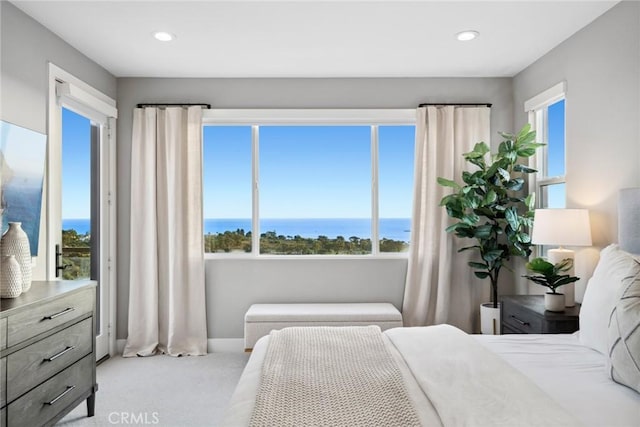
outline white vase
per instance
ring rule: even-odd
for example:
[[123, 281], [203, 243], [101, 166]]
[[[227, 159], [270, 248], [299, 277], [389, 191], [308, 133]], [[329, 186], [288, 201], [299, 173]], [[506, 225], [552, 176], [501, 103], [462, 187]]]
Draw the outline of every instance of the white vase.
[[544, 301], [545, 303], [545, 309], [548, 311], [559, 312], [563, 312], [565, 308], [565, 295], [561, 293], [546, 293]]
[[500, 303], [498, 303], [497, 308], [493, 308], [493, 303], [485, 303], [480, 305], [481, 323], [481, 333], [489, 335], [497, 335], [501, 334], [500, 307]]
[[28, 237], [22, 228], [20, 222], [9, 222], [8, 230], [4, 234], [0, 242], [0, 256], [14, 255], [21, 269], [22, 279], [22, 292], [26, 292], [30, 289], [32, 276], [31, 254]]
[[3, 256], [0, 262], [1, 269], [0, 282], [0, 298], [17, 298], [22, 292], [22, 276], [20, 264], [19, 264], [14, 255], [9, 255]]

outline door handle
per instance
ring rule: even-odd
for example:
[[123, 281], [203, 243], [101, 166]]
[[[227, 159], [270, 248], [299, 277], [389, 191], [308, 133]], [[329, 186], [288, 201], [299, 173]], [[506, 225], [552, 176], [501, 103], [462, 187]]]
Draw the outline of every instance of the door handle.
[[62, 253], [60, 244], [56, 244], [55, 247], [55, 274], [57, 278], [59, 278], [61, 274], [60, 272], [68, 267], [66, 266], [68, 265], [62, 265]]

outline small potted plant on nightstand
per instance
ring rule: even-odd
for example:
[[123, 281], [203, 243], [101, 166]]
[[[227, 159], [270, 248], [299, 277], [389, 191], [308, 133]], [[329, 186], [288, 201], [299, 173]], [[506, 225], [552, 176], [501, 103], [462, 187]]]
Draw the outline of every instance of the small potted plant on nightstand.
[[542, 258], [536, 258], [526, 264], [526, 269], [535, 274], [531, 275], [522, 276], [540, 285], [548, 287], [551, 291], [545, 294], [545, 309], [549, 311], [560, 312], [564, 311], [565, 303], [564, 294], [555, 292], [558, 287], [575, 282], [580, 278], [566, 274], [560, 274], [569, 270], [573, 267], [573, 259], [569, 258], [563, 260], [556, 264], [551, 263]]

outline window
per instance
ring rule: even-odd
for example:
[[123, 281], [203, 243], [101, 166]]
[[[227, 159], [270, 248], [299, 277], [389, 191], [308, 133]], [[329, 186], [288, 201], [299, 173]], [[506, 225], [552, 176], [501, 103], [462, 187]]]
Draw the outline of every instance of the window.
[[355, 110], [331, 110], [329, 118], [326, 111], [274, 110], [261, 119], [251, 117], [253, 110], [235, 112], [235, 117], [228, 117], [229, 111], [213, 110], [204, 118], [203, 162], [205, 253], [246, 253], [276, 255], [364, 255], [407, 251], [409, 247], [413, 180], [413, 155], [415, 131], [413, 110], [375, 110], [376, 117], [353, 117]]
[[203, 181], [205, 190], [203, 196], [204, 229], [205, 235], [204, 243], [206, 252], [252, 252], [252, 244], [252, 128], [245, 126], [205, 126], [203, 136]]
[[535, 181], [535, 189], [538, 208], [564, 208], [566, 204], [565, 173], [565, 99], [564, 82], [525, 102], [525, 108], [529, 113], [529, 121], [536, 132], [538, 141], [546, 144], [535, 158], [535, 167], [538, 171]]

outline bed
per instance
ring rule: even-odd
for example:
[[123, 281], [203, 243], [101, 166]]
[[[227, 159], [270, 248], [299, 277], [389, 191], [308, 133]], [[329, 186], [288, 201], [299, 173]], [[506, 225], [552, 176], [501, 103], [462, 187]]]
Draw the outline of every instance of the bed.
[[[345, 342], [356, 341], [353, 348], [362, 354], [375, 355], [377, 350], [370, 350], [369, 341], [359, 341], [360, 334], [369, 332], [394, 362], [395, 375], [401, 378], [401, 390], [390, 394], [404, 395], [413, 409], [407, 412], [405, 402], [396, 408], [396, 415], [410, 413], [408, 417], [389, 422], [383, 420], [394, 409], [384, 396], [380, 398], [366, 397], [369, 390], [377, 386], [378, 378], [369, 384], [356, 381], [353, 390], [362, 390], [362, 396], [347, 393], [352, 384], [345, 385], [344, 397], [335, 397], [352, 406], [371, 405], [353, 419], [336, 418], [331, 396], [320, 395], [318, 408], [303, 398], [297, 383], [315, 381], [318, 372], [296, 374], [296, 365], [321, 353], [319, 361], [326, 362], [322, 374], [328, 369], [348, 378], [342, 359], [329, 359], [344, 344], [326, 328], [289, 328], [259, 339], [237, 386], [223, 421], [222, 426], [297, 425], [340, 425], [509, 426], [526, 425], [553, 426], [640, 427], [640, 331], [632, 337], [634, 327], [640, 319], [640, 257], [624, 250], [638, 251], [638, 241], [627, 233], [623, 239], [625, 246], [611, 245], [604, 249], [593, 276], [588, 283], [580, 318], [581, 330], [575, 334], [555, 335], [504, 335], [500, 336], [468, 335], [448, 325], [419, 328], [396, 328], [385, 331], [340, 329]], [[639, 188], [620, 196], [630, 208], [621, 206], [621, 230], [628, 230], [628, 222], [638, 221]], [[284, 383], [284, 391], [273, 388], [273, 377]], [[292, 344], [301, 340], [307, 337], [306, 348], [294, 348]], [[627, 347], [621, 345], [620, 332], [631, 340]], [[353, 368], [369, 375], [364, 363]], [[279, 356], [274, 356], [277, 344], [283, 346]], [[297, 420], [293, 408], [300, 407]], [[372, 414], [381, 409], [383, 415]]]

